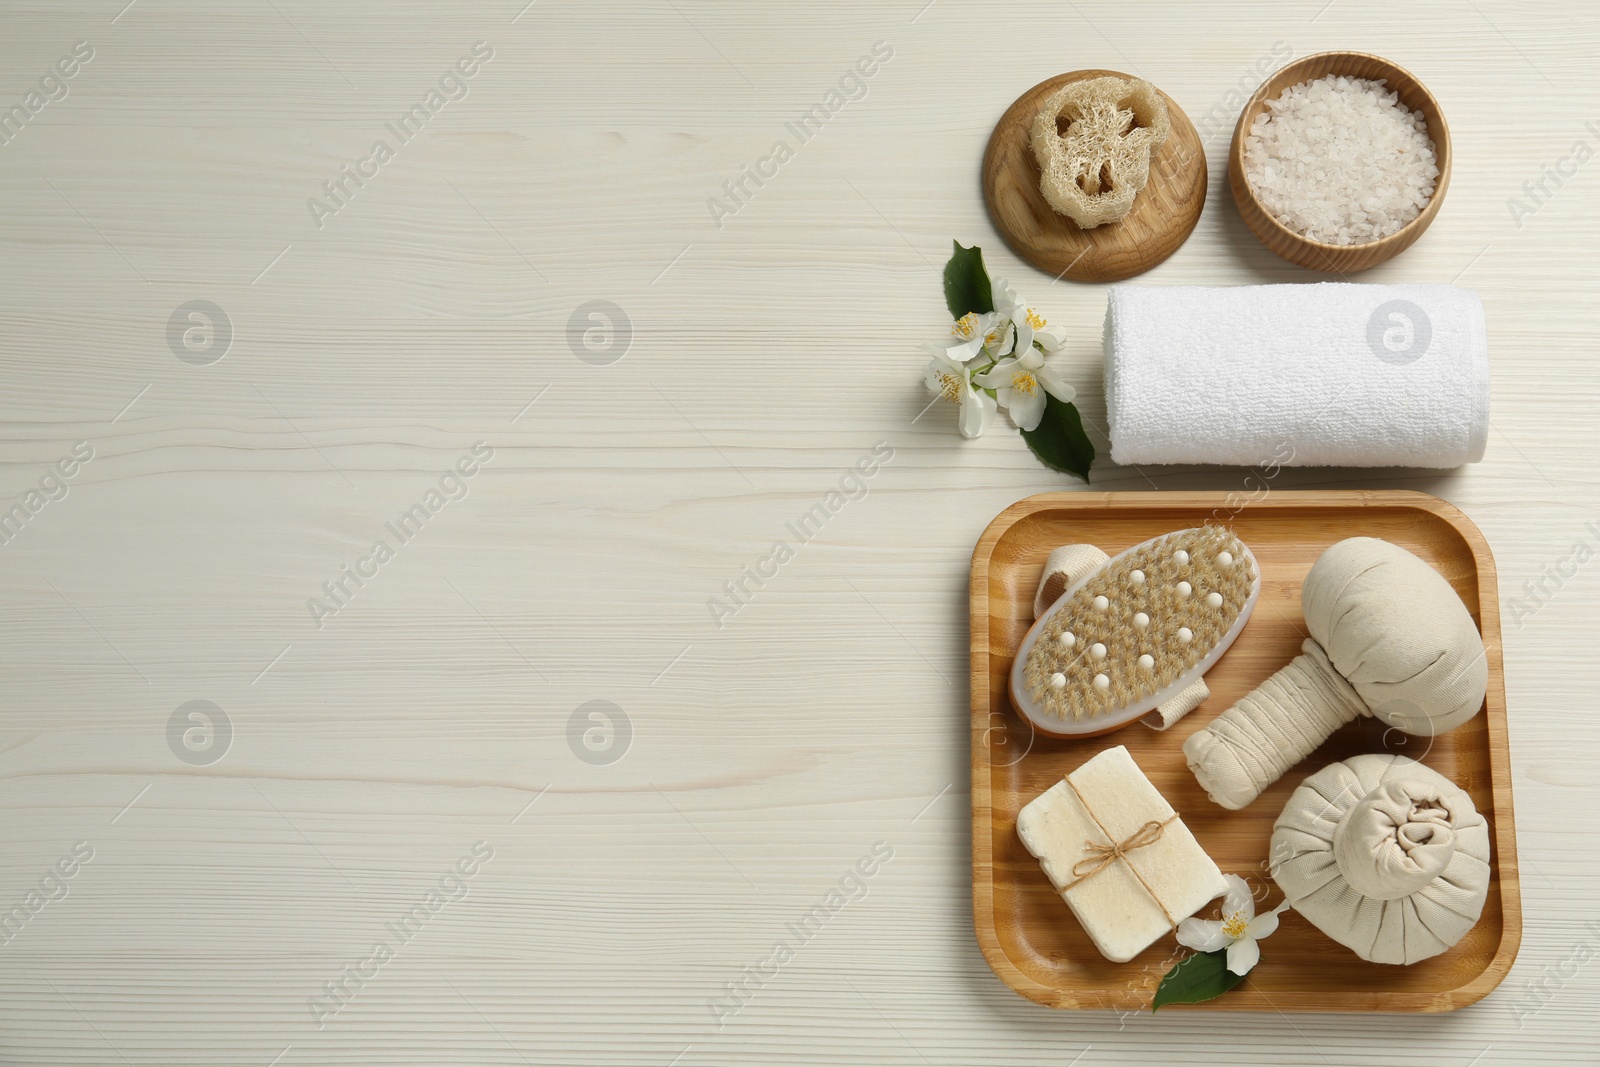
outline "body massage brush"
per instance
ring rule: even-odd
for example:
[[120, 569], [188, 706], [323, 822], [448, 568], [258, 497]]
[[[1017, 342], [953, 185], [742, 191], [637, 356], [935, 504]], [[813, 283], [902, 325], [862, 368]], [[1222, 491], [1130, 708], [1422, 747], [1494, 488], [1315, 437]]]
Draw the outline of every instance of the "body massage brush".
[[1228, 530], [1210, 526], [1180, 530], [1139, 544], [1113, 558], [1091, 545], [1071, 545], [1051, 553], [1036, 601], [1038, 617], [1020, 645], [1009, 679], [1012, 704], [1038, 731], [1051, 736], [1078, 737], [1109, 732], [1143, 717], [1147, 725], [1163, 730], [1209, 695], [1202, 678], [1241, 633], [1259, 594], [1259, 568], [1250, 550]]
[[1385, 540], [1359, 536], [1336, 543], [1317, 558], [1302, 586], [1303, 613], [1310, 636], [1295, 659], [1203, 729], [1190, 736], [1182, 747], [1190, 768], [1213, 801], [1228, 809], [1241, 809], [1345, 724], [1368, 714], [1410, 735], [1429, 736], [1461, 726], [1482, 707], [1489, 678], [1482, 638], [1468, 610], [1445, 579], [1417, 556]]

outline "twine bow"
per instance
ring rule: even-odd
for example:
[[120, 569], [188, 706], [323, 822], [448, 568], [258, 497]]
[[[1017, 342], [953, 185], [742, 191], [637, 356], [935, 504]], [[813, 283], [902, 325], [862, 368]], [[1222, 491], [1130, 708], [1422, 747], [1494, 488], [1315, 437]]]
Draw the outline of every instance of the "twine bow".
[[1064, 888], [1064, 892], [1083, 882], [1121, 859], [1161, 910], [1170, 927], [1175, 930], [1178, 924], [1156, 892], [1131, 861], [1127, 853], [1156, 843], [1163, 837], [1166, 827], [1180, 817], [1175, 813], [1164, 821], [1150, 820], [1120, 842], [1116, 840], [1094, 812], [1084, 796], [1069, 776], [1063, 779], [1077, 797], [1084, 811], [1102, 832], [1108, 842], [1104, 844], [1085, 839], [1084, 848], [1088, 855], [1076, 863], [1072, 869], [1075, 880]]
[[1163, 836], [1166, 823], [1150, 819], [1137, 831], [1122, 841], [1099, 844], [1086, 839], [1084, 848], [1090, 855], [1073, 866], [1073, 873], [1080, 881], [1098, 872], [1133, 850], [1153, 844]]

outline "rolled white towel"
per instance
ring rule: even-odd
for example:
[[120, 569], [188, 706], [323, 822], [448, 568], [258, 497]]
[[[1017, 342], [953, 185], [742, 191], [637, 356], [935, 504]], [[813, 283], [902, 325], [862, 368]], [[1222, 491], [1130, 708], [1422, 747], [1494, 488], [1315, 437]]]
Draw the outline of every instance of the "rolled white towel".
[[1122, 465], [1197, 463], [1244, 466], [1398, 466], [1450, 468], [1483, 458], [1490, 419], [1487, 340], [1482, 303], [1473, 291], [1446, 285], [1379, 285], [1319, 283], [1220, 288], [1113, 286], [1109, 294], [1104, 340], [1106, 397], [1112, 460]]

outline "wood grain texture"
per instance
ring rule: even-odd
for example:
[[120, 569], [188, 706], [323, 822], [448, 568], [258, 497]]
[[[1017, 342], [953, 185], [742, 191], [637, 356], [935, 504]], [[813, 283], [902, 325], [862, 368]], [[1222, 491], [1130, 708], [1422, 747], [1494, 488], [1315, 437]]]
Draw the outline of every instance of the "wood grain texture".
[[[1275, 72], [1252, 96], [1239, 115], [1230, 147], [1228, 171], [1233, 200], [1244, 222], [1269, 250], [1295, 264], [1319, 271], [1348, 274], [1366, 270], [1395, 257], [1416, 242], [1427, 229], [1442, 206], [1450, 182], [1452, 153], [1449, 127], [1439, 103], [1418, 78], [1400, 66], [1384, 58], [1360, 52], [1330, 51], [1304, 57]], [[1432, 139], [1439, 173], [1433, 194], [1418, 216], [1390, 236], [1355, 245], [1336, 245], [1309, 239], [1285, 226], [1263, 206], [1246, 177], [1244, 157], [1245, 138], [1266, 105], [1294, 85], [1332, 75], [1381, 81], [1408, 109], [1423, 116]]]
[[[979, 942], [998, 975], [1024, 996], [1056, 1008], [1131, 1010], [1147, 1008], [1161, 977], [1179, 956], [1170, 938], [1162, 939], [1128, 964], [1110, 963], [1099, 954], [1015, 832], [1020, 809], [1090, 757], [1110, 746], [1124, 745], [1223, 871], [1246, 878], [1264, 908], [1282, 899], [1266, 869], [1272, 827], [1289, 796], [1307, 775], [1334, 761], [1372, 750], [1417, 758], [1464, 788], [1492, 828], [1490, 892], [1480, 922], [1450, 951], [1406, 968], [1365, 962], [1292, 913], [1263, 947], [1263, 962], [1240, 989], [1184, 1011], [1434, 1012], [1455, 1010], [1480, 1000], [1506, 977], [1518, 952], [1522, 926], [1495, 570], [1486, 540], [1459, 510], [1438, 498], [1407, 492], [1280, 492], [1257, 504], [1238, 507], [1220, 493], [1044, 494], [1009, 507], [985, 531], [973, 553], [971, 626], [974, 925]], [[1383, 537], [1417, 554], [1449, 579], [1482, 630], [1490, 677], [1484, 712], [1459, 729], [1431, 738], [1412, 738], [1368, 718], [1348, 725], [1244, 809], [1231, 813], [1210, 802], [1186, 765], [1182, 743], [1297, 654], [1306, 633], [1300, 608], [1300, 583], [1323, 549], [1357, 535]], [[1209, 522], [1224, 523], [1256, 554], [1261, 570], [1261, 597], [1242, 635], [1205, 677], [1212, 696], [1188, 716], [1163, 733], [1134, 724], [1095, 738], [1053, 738], [1036, 731], [1011, 706], [1006, 685], [1018, 645], [1032, 622], [1032, 595], [1049, 551], [1068, 541], [1095, 544], [1113, 555], [1158, 535]]]
[[[1035, 1067], [1163, 1062], [1260, 1067], [1591, 1065], [1600, 1010], [1593, 916], [1600, 913], [1600, 848], [1586, 813], [1600, 807], [1596, 563], [1570, 566], [1595, 510], [1594, 412], [1600, 403], [1594, 161], [1522, 218], [1506, 207], [1600, 115], [1600, 19], [1581, 3], [1138, 3], [716, 5], [699, 0], [239, 3], [13, 0], [0, 25], [0, 103], [16, 103], [78, 39], [97, 55], [0, 155], [0, 503], [14, 501], [80, 439], [96, 455], [0, 554], [0, 904], [12, 908], [76, 840], [96, 856], [0, 953], [0, 1064], [216, 1067], [435, 1065]], [[1100, 343], [1106, 292], [1036, 272], [1004, 246], [981, 205], [980, 160], [998, 114], [1026, 88], [1065, 69], [1117, 68], [1159, 84], [1190, 114], [1220, 178], [1234, 118], [1261, 76], [1287, 58], [1356, 44], [1403, 62], [1441, 99], [1457, 137], [1451, 194], [1426, 239], [1364, 280], [1460, 283], [1482, 294], [1491, 339], [1493, 427], [1485, 461], [1460, 471], [1095, 466], [1092, 491], [1419, 489], [1451, 500], [1484, 531], [1499, 565], [1525, 931], [1511, 976], [1482, 1002], [1446, 1016], [1057, 1012], [1020, 998], [992, 973], [972, 933], [968, 585], [971, 549], [993, 516], [1018, 499], [1079, 484], [1042, 468], [1004, 424], [969, 442], [922, 388], [920, 348], [948, 329], [938, 272], [959, 237], [1068, 333], [1068, 373], [1089, 433], [1105, 455]], [[1262, 247], [1216, 181], [1192, 238], [1142, 283], [1226, 286], [1316, 279]], [[321, 230], [305, 204], [479, 39], [496, 57]], [[479, 475], [319, 630], [305, 604], [480, 439], [495, 450]], [[320, 1030], [306, 1006], [481, 838], [496, 857]], [[867, 887], [721, 1025], [709, 1008], [881, 839], [896, 851]], [[164, 335], [171, 312], [193, 298], [217, 302], [235, 328], [227, 357], [203, 367], [176, 359]], [[231, 749], [208, 767], [178, 761], [165, 736], [171, 713], [200, 698], [231, 716]], [[568, 719], [591, 700], [611, 700], [631, 718], [631, 747], [611, 765], [583, 762], [568, 743]], [[583, 363], [566, 339], [575, 309], [612, 299], [631, 319], [631, 347], [615, 365]], [[895, 456], [803, 546], [785, 532], [881, 440]], [[895, 56], [805, 145], [786, 130], [880, 42]], [[718, 227], [706, 205], [781, 137], [796, 155]], [[719, 629], [706, 606], [782, 537], [797, 550]]]
[[1152, 155], [1148, 181], [1125, 218], [1086, 230], [1048, 205], [1040, 188], [1041, 170], [1031, 146], [1031, 128], [1043, 102], [1058, 89], [1071, 83], [1106, 76], [1128, 79], [1129, 75], [1113, 70], [1075, 70], [1043, 81], [1014, 101], [996, 125], [984, 154], [982, 176], [984, 197], [993, 223], [1012, 250], [1035, 267], [1057, 277], [1084, 282], [1114, 282], [1146, 272], [1170, 257], [1188, 238], [1198, 222], [1206, 200], [1207, 170], [1204, 149], [1194, 124], [1173, 99], [1162, 91], [1171, 122], [1169, 135]]

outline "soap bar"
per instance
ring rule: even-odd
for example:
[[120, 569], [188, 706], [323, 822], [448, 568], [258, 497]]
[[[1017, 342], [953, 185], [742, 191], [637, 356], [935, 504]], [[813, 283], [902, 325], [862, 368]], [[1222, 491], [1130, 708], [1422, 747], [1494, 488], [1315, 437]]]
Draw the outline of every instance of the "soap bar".
[[[1103, 956], [1115, 962], [1127, 962], [1229, 888], [1220, 870], [1132, 758], [1125, 746], [1115, 746], [1092, 757], [1059, 782], [1019, 811], [1017, 832]], [[1087, 870], [1104, 860], [1104, 847], [1122, 843], [1127, 850], [1091, 873]], [[1144, 827], [1152, 821], [1164, 825], [1153, 841], [1138, 843], [1155, 835]]]

